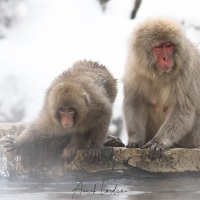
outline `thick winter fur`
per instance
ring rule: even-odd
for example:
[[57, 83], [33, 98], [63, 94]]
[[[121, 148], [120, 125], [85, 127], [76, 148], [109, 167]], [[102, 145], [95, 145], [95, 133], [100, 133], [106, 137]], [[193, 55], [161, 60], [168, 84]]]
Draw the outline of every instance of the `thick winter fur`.
[[[154, 157], [159, 156], [164, 148], [169, 147], [182, 147], [189, 148], [200, 147], [200, 54], [198, 50], [186, 37], [180, 25], [173, 21], [166, 19], [152, 19], [146, 21], [139, 25], [133, 33], [126, 65], [124, 77], [124, 100], [123, 107], [126, 126], [128, 134], [128, 147], [150, 147]], [[170, 73], [166, 73], [160, 74], [156, 67], [156, 58], [152, 51], [152, 47], [163, 41], [171, 41], [174, 45], [174, 51], [173, 56], [174, 60], [174, 64]]]
[[[101, 148], [106, 137], [112, 114], [112, 106], [117, 93], [116, 81], [104, 66], [100, 65], [96, 62], [88, 61], [85, 60], [76, 62], [71, 68], [63, 73], [53, 81], [46, 93], [45, 100], [39, 115], [21, 135], [13, 142], [10, 140], [7, 141], [7, 149], [9, 150], [18, 149], [43, 136], [57, 136], [65, 134], [72, 134], [72, 139], [71, 143], [64, 151], [63, 158], [67, 159], [74, 156], [76, 150], [83, 148], [88, 149], [90, 154], [94, 159], [100, 155]], [[68, 105], [75, 107], [77, 112], [74, 125], [71, 127], [62, 127], [58, 113], [58, 107]]]

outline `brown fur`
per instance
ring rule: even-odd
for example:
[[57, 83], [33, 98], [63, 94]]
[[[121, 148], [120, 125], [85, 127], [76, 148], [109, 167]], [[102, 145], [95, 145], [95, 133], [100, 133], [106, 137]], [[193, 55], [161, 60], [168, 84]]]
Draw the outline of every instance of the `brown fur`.
[[[123, 106], [126, 125], [129, 138], [127, 147], [141, 147], [145, 148], [150, 147], [151, 149], [150, 153], [152, 158], [159, 157], [163, 155], [164, 148], [169, 147], [182, 147], [189, 148], [200, 147], [200, 99], [200, 54], [198, 50], [186, 37], [180, 25], [173, 21], [166, 19], [152, 19], [141, 23], [132, 34], [132, 39], [130, 43], [130, 48], [127, 60], [124, 77], [124, 101]], [[163, 41], [169, 41], [174, 43], [174, 52], [173, 54], [174, 64], [170, 73], [159, 74], [159, 72], [156, 68], [156, 58], [152, 51], [152, 47]]]
[[[101, 149], [106, 138], [107, 133], [112, 113], [112, 105], [117, 94], [116, 81], [104, 66], [100, 65], [96, 62], [89, 61], [83, 60], [85, 61], [79, 61], [74, 64], [72, 68], [64, 72], [57, 78], [53, 81], [46, 94], [44, 104], [38, 116], [15, 141], [8, 139], [6, 145], [7, 150], [19, 149], [25, 145], [45, 135], [52, 136], [57, 136], [65, 134], [72, 134], [72, 141], [65, 149], [63, 153], [63, 158], [70, 161], [74, 156], [77, 150], [83, 148], [88, 149], [90, 155], [93, 160], [98, 159], [101, 153]], [[71, 127], [63, 127], [60, 121], [60, 117], [58, 113], [59, 106], [70, 106], [76, 108], [77, 113], [76, 113], [74, 125]]]

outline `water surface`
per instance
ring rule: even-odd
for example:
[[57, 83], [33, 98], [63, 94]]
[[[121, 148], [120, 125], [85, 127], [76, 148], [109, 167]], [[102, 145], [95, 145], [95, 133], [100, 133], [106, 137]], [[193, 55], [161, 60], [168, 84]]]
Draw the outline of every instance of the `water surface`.
[[166, 200], [200, 200], [200, 173], [191, 174], [152, 174], [140, 171], [135, 169], [126, 173], [118, 172], [111, 174], [110, 172], [91, 175], [81, 174], [73, 174], [68, 177], [63, 178], [62, 180], [48, 179], [40, 178], [42, 179], [29, 178], [21, 176], [19, 177], [10, 178], [6, 168], [6, 161], [2, 153], [0, 156], [0, 199], [5, 200], [58, 200], [78, 199], [87, 200], [93, 199], [98, 200], [115, 200], [119, 199], [128, 200], [147, 200], [151, 199]]
[[11, 180], [7, 178], [2, 177], [0, 183], [0, 199], [7, 200], [37, 199], [38, 200], [46, 199], [50, 200], [65, 199], [81, 199], [85, 200], [92, 199], [111, 199], [125, 199], [129, 200], [130, 199], [140, 200], [159, 199], [173, 200], [178, 199], [185, 200], [200, 199], [200, 177], [190, 177], [151, 177], [131, 178], [131, 175], [130, 178], [125, 177], [121, 177], [118, 180], [118, 177], [114, 177], [111, 179], [106, 179], [104, 180], [100, 178], [102, 180], [86, 180], [76, 178], [76, 180], [64, 181], [43, 180], [43, 181], [34, 180], [30, 180], [26, 178], [22, 178], [15, 180]]

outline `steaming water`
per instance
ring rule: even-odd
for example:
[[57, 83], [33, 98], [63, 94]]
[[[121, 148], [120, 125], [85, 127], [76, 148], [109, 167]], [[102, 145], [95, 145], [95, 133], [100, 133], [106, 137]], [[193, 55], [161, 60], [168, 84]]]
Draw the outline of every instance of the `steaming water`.
[[10, 179], [6, 169], [5, 160], [1, 152], [0, 159], [0, 199], [5, 200], [21, 200], [25, 199], [32, 200], [47, 200], [59, 200], [78, 199], [85, 200], [93, 199], [102, 200], [115, 200], [119, 199], [128, 200], [147, 200], [151, 199], [166, 200], [174, 200], [178, 199], [183, 200], [200, 200], [200, 178], [199, 174], [163, 175], [154, 175], [143, 172], [131, 172], [121, 175], [120, 173], [112, 174], [99, 174], [92, 177], [76, 175], [64, 179], [66, 180], [41, 180], [22, 177]]

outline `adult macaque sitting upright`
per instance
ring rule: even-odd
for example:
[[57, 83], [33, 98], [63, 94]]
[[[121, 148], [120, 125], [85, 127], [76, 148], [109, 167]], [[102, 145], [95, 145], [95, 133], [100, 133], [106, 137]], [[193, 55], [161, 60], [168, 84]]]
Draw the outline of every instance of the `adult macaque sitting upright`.
[[123, 107], [126, 126], [129, 138], [127, 148], [134, 148], [139, 147], [144, 148], [150, 148], [150, 156], [152, 159], [163, 156], [164, 149], [170, 147], [180, 147], [189, 148], [200, 147], [200, 55], [199, 51], [186, 37], [180, 25], [173, 21], [161, 18], [148, 20], [138, 26], [132, 35], [132, 39], [130, 43], [130, 48], [124, 75], [124, 100]]

